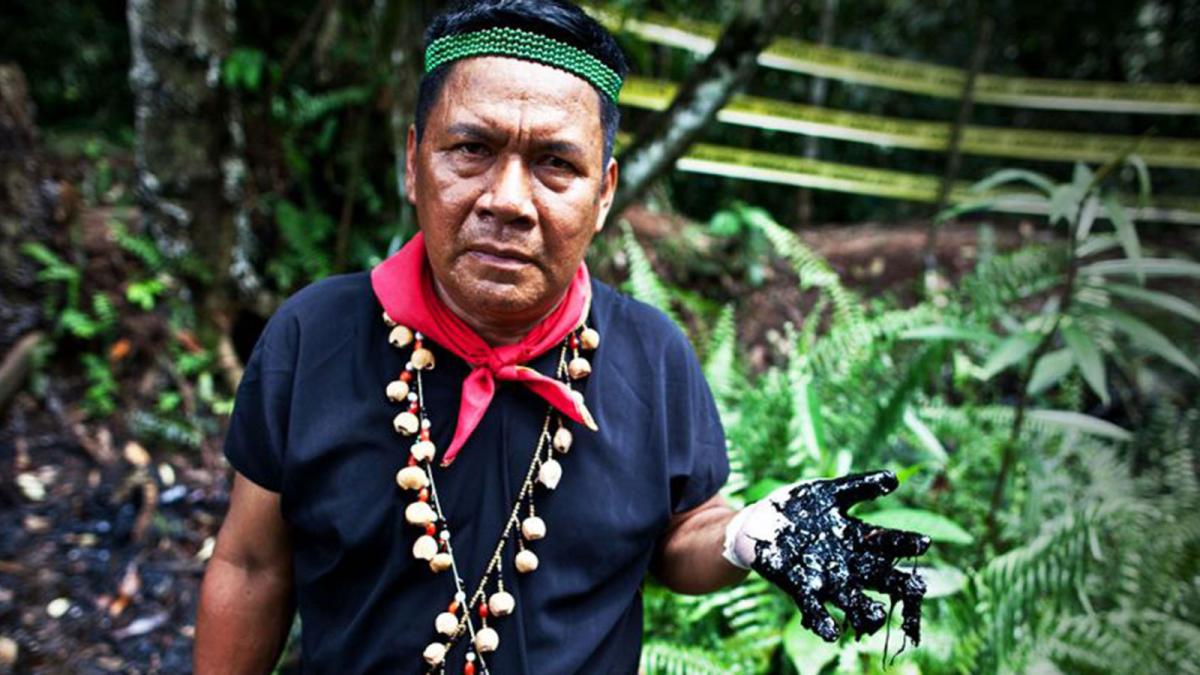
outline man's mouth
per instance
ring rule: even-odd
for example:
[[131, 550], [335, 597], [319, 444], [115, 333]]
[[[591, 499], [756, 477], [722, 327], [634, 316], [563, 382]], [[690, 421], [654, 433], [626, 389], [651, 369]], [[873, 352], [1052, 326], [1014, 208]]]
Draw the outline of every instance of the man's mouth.
[[533, 257], [526, 254], [522, 251], [514, 249], [489, 245], [482, 245], [469, 248], [467, 253], [473, 259], [486, 265], [514, 269], [535, 263]]

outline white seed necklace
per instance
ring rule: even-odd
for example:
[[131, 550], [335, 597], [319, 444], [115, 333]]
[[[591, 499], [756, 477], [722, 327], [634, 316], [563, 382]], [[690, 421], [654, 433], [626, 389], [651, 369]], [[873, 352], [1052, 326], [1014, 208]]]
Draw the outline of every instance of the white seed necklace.
[[[548, 407], [528, 470], [491, 557], [473, 593], [468, 596], [451, 541], [449, 521], [438, 495], [433, 468], [437, 448], [430, 439], [430, 422], [427, 415], [421, 372], [435, 368], [435, 356], [422, 344], [425, 336], [393, 321], [385, 312], [382, 319], [391, 327], [388, 341], [400, 350], [413, 346], [407, 364], [398, 378], [387, 385], [386, 394], [392, 402], [408, 402], [408, 409], [397, 414], [392, 423], [397, 432], [407, 437], [415, 436], [406, 465], [397, 472], [396, 481], [403, 490], [417, 491], [417, 499], [405, 508], [405, 519], [425, 532], [413, 543], [413, 556], [428, 563], [434, 574], [450, 570], [454, 581], [454, 597], [434, 621], [434, 629], [439, 637], [425, 647], [423, 657], [433, 674], [444, 675], [448, 651], [466, 634], [473, 647], [468, 649], [462, 675], [489, 674], [484, 655], [499, 648], [499, 633], [487, 623], [489, 618], [502, 618], [515, 610], [515, 598], [505, 590], [501, 562], [510, 537], [520, 529], [520, 537], [513, 537], [517, 551], [513, 567], [521, 574], [533, 572], [539, 565], [538, 557], [526, 544], [546, 537], [546, 524], [536, 513], [533, 494], [537, 484], [552, 492], [562, 477], [562, 466], [554, 456], [567, 454], [574, 439], [564, 420], [552, 405]], [[555, 376], [564, 382], [575, 399], [582, 403], [582, 392], [572, 389], [571, 382], [589, 376], [591, 365], [579, 350], [596, 350], [600, 336], [592, 327], [569, 332], [560, 351]], [[472, 616], [472, 608], [476, 608], [479, 625]], [[556, 427], [550, 434], [552, 421]]]

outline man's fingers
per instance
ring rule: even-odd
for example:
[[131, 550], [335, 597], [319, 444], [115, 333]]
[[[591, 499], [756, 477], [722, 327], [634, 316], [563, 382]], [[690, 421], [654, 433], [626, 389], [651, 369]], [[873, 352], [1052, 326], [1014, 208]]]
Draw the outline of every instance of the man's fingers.
[[849, 475], [831, 481], [831, 486], [836, 504], [843, 509], [863, 501], [871, 500], [889, 493], [895, 490], [899, 484], [895, 475], [889, 471], [879, 471], [875, 472]]
[[867, 597], [861, 590], [845, 588], [833, 598], [833, 603], [844, 611], [847, 618], [859, 637], [873, 633], [883, 626], [886, 619], [886, 613], [881, 604]]
[[903, 601], [902, 620], [902, 631], [911, 639], [915, 645], [920, 643], [920, 616], [922, 601], [927, 590], [927, 586], [919, 574], [893, 569], [883, 581], [873, 589], [886, 593], [895, 601]]
[[812, 631], [827, 642], [834, 642], [838, 639], [840, 632], [835, 622], [814, 594], [805, 594], [794, 598], [801, 612], [803, 626]]
[[862, 540], [863, 547], [869, 552], [893, 559], [897, 558], [916, 557], [925, 553], [929, 547], [931, 541], [929, 537], [918, 533], [906, 531], [881, 528], [869, 530]]

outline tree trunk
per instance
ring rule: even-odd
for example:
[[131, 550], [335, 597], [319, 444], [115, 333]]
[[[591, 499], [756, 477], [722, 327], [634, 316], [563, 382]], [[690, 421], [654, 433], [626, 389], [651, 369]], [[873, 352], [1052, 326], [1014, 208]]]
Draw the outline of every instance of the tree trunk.
[[392, 23], [390, 60], [390, 127], [396, 174], [396, 192], [399, 198], [400, 234], [415, 232], [417, 226], [414, 213], [408, 203], [405, 188], [407, 130], [414, 121], [418, 87], [423, 71], [423, 35], [426, 24], [443, 9], [445, 2], [441, 0], [389, 0]]
[[239, 154], [241, 128], [232, 114], [221, 80], [221, 65], [231, 49], [234, 33], [233, 0], [130, 0], [127, 9], [133, 60], [129, 81], [135, 96], [137, 181], [136, 192], [142, 209], [144, 225], [167, 256], [183, 265], [198, 313], [199, 327], [208, 344], [217, 344], [227, 337], [233, 314], [231, 268], [237, 232], [236, 219], [245, 165]]
[[[936, 200], [935, 210], [927, 230], [923, 259], [927, 276], [935, 275], [937, 271], [937, 240], [941, 223], [939, 216], [948, 206], [953, 185], [957, 179], [961, 162], [961, 142], [963, 130], [969, 122], [973, 110], [975, 82], [985, 60], [988, 51], [993, 25], [992, 19], [980, 13], [977, 23], [976, 40], [963, 89], [958, 113], [952, 126], [947, 151], [946, 167]], [[986, 10], [977, 8], [978, 13]]]
[[[838, 0], [823, 0], [818, 43], [824, 47], [833, 43]], [[806, 188], [800, 188], [797, 195], [797, 216], [801, 227], [810, 227], [813, 219], [813, 190]], [[811, 83], [809, 105], [820, 107], [824, 105], [828, 91], [828, 79], [816, 76]], [[805, 138], [804, 147], [804, 158], [815, 159], [819, 156], [820, 140], [816, 135], [810, 135]]]
[[[758, 55], [770, 42], [776, 21], [786, 0], [746, 0], [735, 18], [725, 27], [712, 52], [682, 85], [668, 109], [654, 116], [620, 157], [621, 179], [609, 218], [612, 225], [626, 207], [642, 196], [655, 179], [671, 167], [695, 140], [703, 129], [746, 81], [756, 68]], [[608, 227], [608, 233], [615, 233], [618, 228]]]
[[0, 288], [0, 359], [24, 335], [42, 326], [41, 296], [36, 279], [38, 265], [21, 251], [22, 246], [29, 241], [49, 241], [49, 209], [41, 189], [42, 175], [37, 153], [37, 138], [33, 107], [22, 71], [16, 65], [0, 64]]

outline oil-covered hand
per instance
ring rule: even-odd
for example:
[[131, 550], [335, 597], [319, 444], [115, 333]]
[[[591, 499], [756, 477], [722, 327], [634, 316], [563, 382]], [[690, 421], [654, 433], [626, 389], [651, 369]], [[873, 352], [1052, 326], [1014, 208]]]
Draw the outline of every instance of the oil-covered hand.
[[725, 539], [725, 557], [739, 567], [750, 568], [783, 589], [795, 600], [802, 614], [802, 624], [827, 641], [836, 641], [840, 631], [823, 604], [828, 601], [843, 610], [850, 624], [859, 636], [876, 632], [887, 621], [884, 608], [864, 594], [862, 589], [871, 589], [903, 601], [902, 630], [916, 645], [920, 637], [920, 606], [927, 587], [919, 575], [894, 568], [898, 559], [923, 555], [931, 540], [917, 533], [880, 528], [846, 515], [846, 510], [856, 503], [878, 497], [894, 491], [899, 483], [893, 473], [885, 471], [804, 482], [781, 487], [762, 500], [746, 507], [730, 522]]

